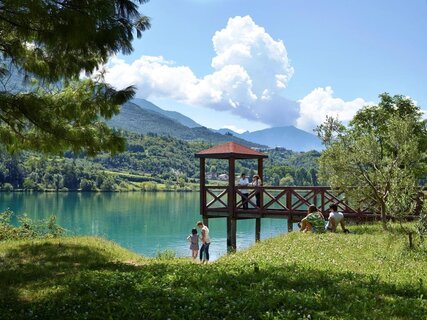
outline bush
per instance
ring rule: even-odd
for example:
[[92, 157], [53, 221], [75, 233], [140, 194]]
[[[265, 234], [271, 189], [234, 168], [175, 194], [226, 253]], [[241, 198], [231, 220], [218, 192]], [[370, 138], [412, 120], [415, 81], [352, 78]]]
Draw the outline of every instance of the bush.
[[170, 260], [176, 258], [176, 251], [171, 249], [166, 249], [164, 250], [158, 250], [156, 254], [156, 258], [160, 260]]
[[36, 182], [31, 178], [25, 178], [23, 184], [24, 189], [29, 190], [31, 190], [35, 188], [36, 186]]
[[121, 181], [119, 185], [119, 189], [122, 191], [128, 191], [129, 189], [129, 184], [127, 182], [123, 181]]
[[9, 192], [14, 190], [13, 185], [9, 183], [4, 183], [3, 188], [4, 191], [9, 191]]
[[419, 219], [416, 225], [416, 230], [422, 240], [424, 240], [425, 237], [427, 237], [427, 201], [425, 201], [422, 208]]
[[62, 236], [65, 234], [65, 229], [56, 224], [56, 216], [53, 215], [44, 220], [34, 221], [25, 215], [18, 216], [18, 225], [14, 226], [11, 222], [14, 213], [8, 209], [0, 214], [0, 240], [13, 240], [24, 239], [47, 238], [54, 238]]
[[[112, 177], [108, 177], [104, 179], [104, 180], [100, 186], [101, 191], [115, 191], [116, 189], [116, 185], [114, 179]], [[122, 183], [121, 181], [120, 186]]]
[[81, 191], [91, 191], [95, 189], [95, 182], [91, 180], [86, 179], [82, 179], [80, 185]]
[[142, 189], [145, 191], [157, 191], [157, 187], [156, 183], [152, 182], [146, 182], [142, 183]]

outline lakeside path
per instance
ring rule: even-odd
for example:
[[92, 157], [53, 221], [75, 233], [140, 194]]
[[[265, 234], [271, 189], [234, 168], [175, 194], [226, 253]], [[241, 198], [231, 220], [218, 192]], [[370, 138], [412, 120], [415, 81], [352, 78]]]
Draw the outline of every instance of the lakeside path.
[[0, 242], [0, 319], [188, 319], [202, 316], [206, 319], [424, 319], [427, 314], [427, 250], [425, 246], [410, 251], [407, 247], [407, 238], [397, 232], [385, 233], [376, 225], [352, 227], [353, 234], [303, 234], [296, 232], [259, 242], [250, 248], [222, 258], [208, 265], [200, 265], [186, 258], [174, 259], [151, 259], [142, 257], [124, 249], [113, 243], [99, 238], [83, 237], [42, 240]]

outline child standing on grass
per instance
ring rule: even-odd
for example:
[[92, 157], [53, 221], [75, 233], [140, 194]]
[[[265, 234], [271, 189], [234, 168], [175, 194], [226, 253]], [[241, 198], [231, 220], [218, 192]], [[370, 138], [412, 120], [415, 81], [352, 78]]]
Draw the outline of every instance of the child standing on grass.
[[197, 258], [199, 250], [199, 239], [197, 231], [198, 230], [194, 228], [193, 227], [192, 232], [187, 238], [188, 241], [190, 241], [190, 249], [192, 253], [192, 258], [195, 259]]

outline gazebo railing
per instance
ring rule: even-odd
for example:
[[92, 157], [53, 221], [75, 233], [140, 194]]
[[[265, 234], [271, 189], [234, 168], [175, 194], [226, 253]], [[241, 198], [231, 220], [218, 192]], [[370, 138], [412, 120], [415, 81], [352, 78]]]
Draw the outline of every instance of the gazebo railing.
[[[337, 204], [339, 211], [341, 211], [347, 216], [359, 217], [372, 214], [368, 209], [357, 209], [352, 207], [345, 201], [344, 194], [333, 192], [329, 187], [315, 186], [269, 186], [257, 187], [241, 186], [235, 187], [234, 194], [235, 201], [234, 205], [229, 203], [228, 199], [229, 195], [229, 186], [205, 186], [206, 198], [206, 210], [211, 211], [228, 212], [232, 211], [238, 213], [248, 212], [266, 215], [270, 214], [287, 216], [294, 214], [300, 215], [305, 213], [310, 204], [314, 204], [324, 213], [328, 212], [329, 205], [333, 203]], [[244, 210], [242, 189], [248, 192], [247, 202], [249, 208]], [[258, 193], [261, 200], [260, 207], [257, 206], [256, 197]], [[230, 204], [234, 208], [229, 208]]]
[[206, 199], [207, 199], [211, 198], [209, 202], [206, 203], [206, 207], [209, 208], [224, 209], [228, 208], [227, 199], [229, 187], [227, 186], [222, 187], [216, 186], [207, 186], [206, 189]]

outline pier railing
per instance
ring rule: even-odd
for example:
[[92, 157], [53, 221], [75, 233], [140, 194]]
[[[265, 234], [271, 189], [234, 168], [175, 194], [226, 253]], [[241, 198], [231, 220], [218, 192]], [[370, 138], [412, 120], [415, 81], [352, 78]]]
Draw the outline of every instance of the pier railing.
[[[339, 211], [343, 212], [346, 217], [357, 219], [374, 219], [378, 217], [367, 208], [355, 208], [349, 205], [345, 199], [345, 195], [341, 192], [333, 192], [330, 187], [316, 186], [280, 186], [246, 187], [240, 186], [234, 188], [234, 196], [230, 197], [230, 186], [206, 186], [204, 192], [205, 192], [204, 199], [206, 199], [203, 210], [208, 217], [226, 217], [232, 215], [238, 219], [263, 217], [299, 219], [306, 214], [309, 204], [315, 204], [323, 213], [327, 213], [330, 204], [337, 204]], [[247, 204], [247, 208], [245, 208], [243, 199], [244, 193], [248, 193], [246, 200]], [[257, 206], [257, 195], [259, 198], [259, 206]]]

